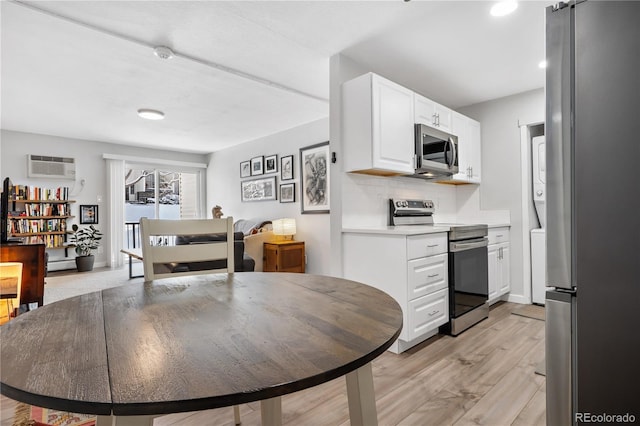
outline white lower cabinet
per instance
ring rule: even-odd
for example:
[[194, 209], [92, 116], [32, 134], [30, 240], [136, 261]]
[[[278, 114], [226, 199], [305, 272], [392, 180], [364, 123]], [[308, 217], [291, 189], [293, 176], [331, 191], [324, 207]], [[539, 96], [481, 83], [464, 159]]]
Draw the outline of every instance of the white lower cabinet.
[[436, 329], [441, 325], [445, 324], [448, 320], [448, 289], [446, 288], [428, 295], [412, 300], [408, 304], [408, 334], [410, 340], [416, 339], [422, 335]]
[[443, 233], [413, 235], [409, 236], [405, 235], [359, 232], [344, 232], [343, 237], [343, 274], [345, 278], [364, 283], [384, 291], [395, 299], [403, 310], [403, 328], [398, 339], [389, 350], [396, 353], [400, 353], [438, 333], [439, 327], [449, 321], [449, 310], [447, 234]]
[[493, 228], [489, 229], [488, 236], [489, 241], [488, 250], [488, 271], [489, 303], [491, 304], [496, 302], [504, 295], [510, 292], [510, 254], [509, 231], [509, 227], [501, 227], [499, 228]]

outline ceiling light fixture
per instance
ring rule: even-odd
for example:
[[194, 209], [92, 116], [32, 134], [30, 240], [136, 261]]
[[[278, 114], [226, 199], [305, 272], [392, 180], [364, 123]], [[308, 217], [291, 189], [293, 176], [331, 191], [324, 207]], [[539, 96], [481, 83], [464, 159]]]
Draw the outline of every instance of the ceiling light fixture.
[[505, 16], [513, 12], [517, 9], [518, 5], [515, 0], [506, 0], [504, 1], [500, 1], [493, 5], [490, 11], [490, 15], [498, 17]]
[[140, 117], [145, 119], [152, 120], [160, 120], [164, 119], [164, 113], [161, 111], [150, 109], [139, 109], [137, 112]]
[[154, 54], [159, 58], [165, 60], [173, 58], [175, 55], [172, 50], [168, 47], [164, 46], [158, 46], [154, 48]]
[[543, 69], [547, 68], [548, 64], [549, 63], [545, 60], [544, 60], [542, 61], [538, 64], [539, 69], [540, 68]]

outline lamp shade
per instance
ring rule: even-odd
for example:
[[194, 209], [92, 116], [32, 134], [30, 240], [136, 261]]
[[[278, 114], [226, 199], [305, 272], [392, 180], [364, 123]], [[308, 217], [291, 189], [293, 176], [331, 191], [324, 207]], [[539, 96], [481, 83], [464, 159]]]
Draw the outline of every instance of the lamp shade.
[[281, 219], [277, 219], [272, 221], [273, 234], [277, 235], [290, 236], [296, 234], [296, 224], [295, 219], [291, 218], [285, 218]]

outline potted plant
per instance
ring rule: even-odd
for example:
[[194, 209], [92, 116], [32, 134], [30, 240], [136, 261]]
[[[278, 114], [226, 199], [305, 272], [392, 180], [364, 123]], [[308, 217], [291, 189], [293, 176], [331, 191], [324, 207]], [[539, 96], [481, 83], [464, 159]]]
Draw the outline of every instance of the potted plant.
[[102, 233], [92, 225], [87, 228], [81, 228], [77, 225], [73, 223], [72, 227], [73, 233], [69, 241], [74, 245], [77, 256], [75, 260], [78, 272], [92, 271], [94, 262], [94, 257], [91, 251], [98, 249], [102, 235]]

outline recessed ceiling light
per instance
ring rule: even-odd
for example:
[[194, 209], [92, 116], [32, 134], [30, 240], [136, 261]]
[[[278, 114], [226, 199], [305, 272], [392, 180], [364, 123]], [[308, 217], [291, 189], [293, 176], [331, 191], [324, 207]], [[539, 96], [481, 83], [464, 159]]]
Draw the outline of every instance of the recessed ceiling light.
[[545, 60], [541, 61], [538, 65], [538, 67], [542, 69], [547, 68], [548, 62]]
[[164, 117], [164, 113], [160, 111], [151, 109], [139, 109], [137, 112], [140, 117], [143, 118], [150, 120], [162, 120]]
[[498, 2], [491, 8], [490, 12], [492, 16], [498, 17], [507, 15], [513, 12], [517, 9], [518, 5], [515, 0], [507, 0]]

